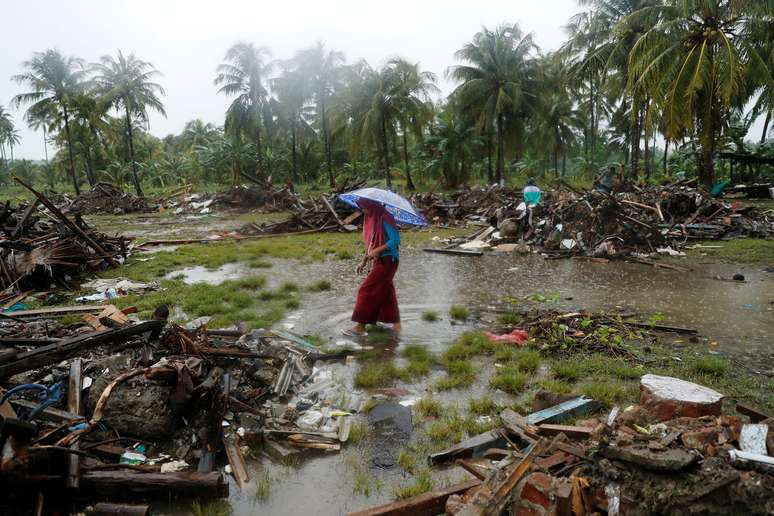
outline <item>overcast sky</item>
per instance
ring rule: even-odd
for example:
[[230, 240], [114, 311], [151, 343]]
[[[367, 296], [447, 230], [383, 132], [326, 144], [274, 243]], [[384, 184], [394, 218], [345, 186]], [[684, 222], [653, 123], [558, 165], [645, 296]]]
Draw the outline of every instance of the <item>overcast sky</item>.
[[[345, 52], [348, 62], [363, 58], [376, 67], [395, 54], [420, 63], [424, 68], [442, 76], [445, 69], [454, 63], [453, 55], [482, 25], [493, 26], [502, 22], [518, 22], [525, 32], [533, 32], [541, 49], [556, 49], [565, 38], [562, 27], [578, 8], [575, 0], [394, 0], [390, 1], [356, 0], [207, 0], [2, 0], [3, 27], [0, 36], [0, 103], [9, 109], [10, 100], [22, 88], [9, 78], [21, 71], [21, 63], [34, 52], [53, 47], [91, 62], [106, 53], [115, 54], [117, 48], [151, 62], [164, 74], [160, 81], [167, 93], [163, 98], [167, 113], [166, 119], [158, 115], [151, 115], [150, 132], [160, 137], [180, 132], [186, 121], [198, 118], [221, 125], [228, 99], [217, 94], [212, 82], [216, 69], [228, 47], [239, 39], [270, 47], [275, 58], [289, 58], [298, 50], [321, 40], [329, 47]], [[15, 149], [15, 158], [43, 158], [42, 134], [30, 131], [22, 121], [22, 113], [11, 110], [23, 138], [21, 147]], [[447, 92], [450, 86], [444, 82], [441, 87]]]

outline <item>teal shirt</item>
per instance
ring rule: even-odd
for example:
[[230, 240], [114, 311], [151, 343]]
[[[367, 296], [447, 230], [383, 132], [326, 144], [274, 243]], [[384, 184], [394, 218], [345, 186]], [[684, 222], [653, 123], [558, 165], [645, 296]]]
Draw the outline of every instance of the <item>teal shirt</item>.
[[382, 252], [380, 256], [381, 257], [391, 256], [394, 261], [398, 261], [399, 257], [400, 235], [397, 229], [386, 222], [383, 222], [386, 242], [384, 244], [389, 248]]

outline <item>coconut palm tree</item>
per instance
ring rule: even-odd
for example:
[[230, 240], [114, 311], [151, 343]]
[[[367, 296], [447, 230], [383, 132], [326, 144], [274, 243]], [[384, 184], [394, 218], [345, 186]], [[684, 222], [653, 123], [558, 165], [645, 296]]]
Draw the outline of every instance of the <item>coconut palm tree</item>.
[[117, 111], [123, 110], [125, 117], [126, 135], [129, 151], [129, 156], [132, 167], [132, 180], [138, 196], [143, 196], [135, 159], [132, 122], [133, 117], [147, 124], [149, 108], [166, 116], [163, 104], [159, 98], [164, 92], [163, 86], [151, 80], [161, 75], [150, 62], [139, 60], [133, 53], [126, 56], [119, 50], [117, 54], [117, 58], [107, 55], [101, 57], [99, 62], [92, 65], [95, 86], [94, 90], [100, 97], [100, 101], [106, 106], [113, 108]]
[[70, 132], [71, 104], [74, 98], [83, 91], [86, 72], [82, 60], [72, 56], [66, 56], [55, 49], [50, 49], [43, 52], [36, 52], [30, 60], [24, 62], [25, 72], [12, 77], [17, 83], [27, 85], [32, 91], [16, 95], [12, 102], [17, 108], [25, 103], [29, 105], [26, 117], [29, 122], [42, 117], [54, 126], [60, 127], [60, 120], [64, 125], [69, 161], [69, 173], [77, 196], [80, 192], [74, 161], [73, 143]]
[[419, 63], [411, 63], [401, 58], [394, 58], [387, 63], [386, 72], [394, 75], [391, 95], [396, 106], [397, 118], [401, 128], [404, 160], [406, 173], [407, 186], [408, 190], [414, 190], [415, 186], [412, 179], [409, 159], [407, 135], [411, 130], [420, 139], [422, 135], [422, 127], [431, 120], [434, 113], [430, 95], [439, 93], [440, 89], [436, 85], [437, 78], [433, 73], [420, 70]]
[[536, 48], [531, 35], [524, 35], [517, 25], [502, 25], [492, 30], [485, 28], [474, 36], [473, 41], [467, 44], [455, 54], [455, 58], [468, 64], [450, 67], [448, 74], [452, 79], [461, 83], [452, 94], [461, 110], [476, 118], [479, 128], [485, 129], [494, 122], [497, 139], [497, 158], [496, 181], [500, 183], [504, 181], [505, 139], [507, 119], [522, 110], [531, 92], [527, 91], [531, 77], [533, 61], [532, 54]]
[[258, 173], [263, 173], [262, 160], [261, 129], [261, 120], [264, 107], [267, 102], [269, 93], [264, 84], [274, 64], [265, 62], [271, 55], [269, 49], [264, 47], [257, 47], [251, 43], [238, 42], [227, 50], [224, 58], [226, 62], [218, 66], [214, 84], [220, 86], [218, 93], [235, 97], [227, 110], [226, 123], [226, 130], [237, 135], [251, 132], [254, 136], [254, 145], [257, 152]]
[[659, 104], [662, 110], [667, 137], [674, 140], [696, 131], [700, 148], [700, 163], [699, 178], [704, 187], [710, 187], [715, 179], [714, 155], [724, 119], [732, 108], [742, 108], [749, 98], [749, 89], [745, 83], [750, 67], [757, 72], [756, 80], [769, 85], [774, 84], [774, 80], [754, 45], [753, 34], [759, 34], [760, 23], [768, 26], [769, 34], [773, 32], [771, 4], [753, 0], [729, 2], [725, 0], [677, 0], [671, 4], [645, 8], [631, 15], [627, 22], [654, 25], [637, 42], [631, 51], [629, 71], [629, 87], [632, 92], [644, 91]]
[[276, 94], [276, 100], [275, 109], [279, 119], [279, 123], [287, 129], [291, 142], [291, 177], [293, 181], [298, 181], [299, 177], [298, 160], [298, 140], [300, 132], [314, 133], [307, 121], [311, 115], [307, 101], [312, 95], [311, 86], [299, 70], [294, 68], [294, 63], [290, 62], [284, 64], [284, 69], [281, 76], [272, 80], [272, 88]]
[[204, 122], [200, 119], [196, 119], [190, 121], [185, 124], [183, 131], [181, 135], [181, 140], [184, 148], [189, 149], [200, 146], [206, 146], [211, 144], [220, 136], [220, 132], [214, 124]]
[[430, 158], [427, 165], [427, 170], [432, 173], [439, 172], [443, 175], [447, 187], [455, 188], [467, 181], [476, 150], [481, 144], [474, 125], [451, 109], [447, 109], [436, 117], [431, 133], [426, 139], [426, 144]]
[[332, 50], [326, 50], [322, 42], [318, 42], [315, 46], [299, 51], [293, 60], [298, 64], [300, 72], [311, 82], [310, 86], [315, 100], [317, 114], [319, 118], [321, 134], [323, 142], [329, 182], [331, 188], [335, 187], [335, 180], [332, 167], [332, 156], [328, 115], [328, 108], [336, 91], [342, 87], [341, 69], [345, 62], [345, 53]]

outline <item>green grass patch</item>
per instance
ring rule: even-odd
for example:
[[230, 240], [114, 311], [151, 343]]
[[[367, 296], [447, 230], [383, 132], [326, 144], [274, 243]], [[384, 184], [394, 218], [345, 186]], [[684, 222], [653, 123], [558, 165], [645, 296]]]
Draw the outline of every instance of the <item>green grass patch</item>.
[[534, 373], [540, 366], [542, 360], [539, 352], [534, 350], [520, 349], [515, 355], [512, 361], [520, 371], [531, 373]]
[[437, 418], [441, 416], [443, 411], [443, 405], [438, 401], [431, 397], [424, 397], [417, 401], [414, 407], [414, 411], [417, 417], [424, 419], [427, 418]]
[[[689, 260], [705, 263], [737, 263], [771, 265], [774, 261], [774, 239], [750, 238], [738, 238], [730, 240], [722, 241], [712, 240], [699, 242], [699, 244], [710, 246], [721, 246], [721, 248], [699, 248], [686, 250]], [[684, 262], [686, 258], [680, 258], [668, 258], [669, 261], [680, 261]]]
[[368, 426], [366, 422], [358, 420], [352, 422], [348, 439], [348, 442], [353, 443], [357, 443], [363, 440], [367, 436], [368, 432]]
[[332, 286], [329, 280], [320, 280], [308, 286], [308, 290], [314, 292], [319, 292], [331, 290]]
[[430, 491], [433, 489], [433, 483], [431, 479], [429, 471], [425, 470], [419, 472], [415, 481], [412, 485], [402, 487], [395, 490], [393, 494], [396, 499], [402, 499], [414, 497]]
[[405, 376], [413, 379], [425, 376], [430, 373], [430, 368], [437, 362], [437, 358], [424, 346], [418, 345], [408, 345], [403, 349], [401, 353], [404, 358], [408, 360], [408, 365], [404, 368]]
[[416, 467], [417, 463], [416, 458], [409, 450], [403, 449], [399, 454], [397, 461], [398, 466], [403, 470], [409, 473], [413, 473]]
[[366, 497], [370, 497], [372, 493], [377, 493], [381, 491], [381, 482], [370, 474], [367, 470], [359, 470], [355, 473], [353, 491], [356, 494], [361, 494]]
[[273, 481], [273, 480], [269, 473], [264, 471], [257, 474], [256, 479], [256, 487], [255, 496], [256, 500], [261, 501], [265, 501], [269, 498]]
[[439, 320], [440, 316], [438, 312], [433, 310], [427, 310], [422, 313], [421, 317], [423, 321], [430, 322], [435, 322]]
[[541, 389], [558, 394], [569, 394], [572, 390], [572, 386], [568, 383], [564, 381], [556, 379], [541, 379], [538, 383]]
[[436, 384], [436, 388], [441, 391], [446, 390], [469, 387], [473, 384], [476, 376], [472, 364], [469, 360], [461, 359], [455, 360], [444, 360], [444, 367], [447, 372], [447, 376], [439, 380]]
[[497, 319], [497, 323], [501, 326], [509, 327], [513, 327], [517, 326], [521, 323], [523, 319], [521, 315], [513, 313], [508, 313], [499, 315]]
[[426, 430], [426, 434], [430, 440], [436, 443], [457, 443], [461, 441], [465, 433], [465, 420], [457, 415], [453, 415], [431, 423]]
[[501, 407], [495, 403], [493, 399], [488, 394], [479, 399], [472, 398], [468, 400], [468, 409], [469, 413], [476, 416], [489, 415], [496, 415], [501, 411]]
[[698, 357], [688, 362], [690, 369], [699, 374], [717, 377], [721, 377], [725, 375], [728, 370], [728, 363], [721, 358], [710, 355]]
[[552, 366], [552, 373], [558, 378], [571, 381], [577, 381], [584, 375], [585, 371], [583, 364], [574, 360], [562, 360], [554, 363]]
[[619, 381], [611, 380], [593, 380], [581, 386], [581, 392], [585, 395], [590, 397], [600, 402], [608, 408], [615, 404], [631, 398], [625, 384]]
[[529, 380], [529, 376], [520, 369], [518, 365], [508, 364], [498, 369], [495, 375], [490, 381], [490, 388], [498, 389], [510, 394], [517, 394], [521, 392], [527, 384]]
[[451, 319], [459, 321], [463, 321], [467, 320], [469, 316], [469, 312], [467, 308], [459, 305], [452, 305], [449, 309], [449, 315]]
[[493, 353], [496, 349], [495, 345], [491, 343], [483, 332], [477, 331], [465, 332], [450, 346], [444, 352], [442, 358], [443, 362], [468, 359], [480, 355]]
[[373, 362], [362, 365], [360, 370], [356, 374], [354, 380], [355, 387], [362, 388], [381, 388], [391, 386], [395, 380], [399, 379], [403, 376], [403, 372], [394, 364], [390, 362]]
[[216, 500], [208, 502], [201, 502], [197, 500], [192, 502], [190, 509], [190, 514], [193, 516], [228, 516], [232, 514], [233, 509], [227, 500]]

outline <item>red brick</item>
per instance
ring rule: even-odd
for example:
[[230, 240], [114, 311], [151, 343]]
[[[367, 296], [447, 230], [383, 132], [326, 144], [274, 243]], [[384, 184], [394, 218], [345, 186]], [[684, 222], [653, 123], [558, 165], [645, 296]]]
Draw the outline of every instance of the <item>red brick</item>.
[[524, 486], [521, 493], [522, 500], [525, 500], [548, 509], [550, 505], [550, 500], [548, 496], [541, 491], [532, 483], [529, 480]]
[[545, 493], [550, 492], [553, 487], [553, 477], [540, 472], [537, 472], [530, 475], [527, 482], [532, 484], [540, 490]]

